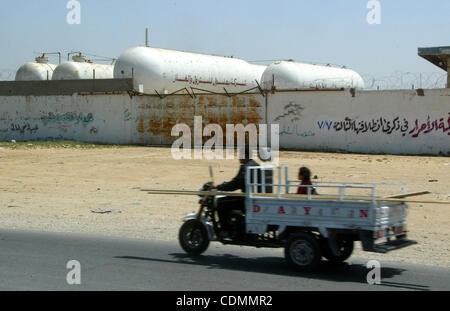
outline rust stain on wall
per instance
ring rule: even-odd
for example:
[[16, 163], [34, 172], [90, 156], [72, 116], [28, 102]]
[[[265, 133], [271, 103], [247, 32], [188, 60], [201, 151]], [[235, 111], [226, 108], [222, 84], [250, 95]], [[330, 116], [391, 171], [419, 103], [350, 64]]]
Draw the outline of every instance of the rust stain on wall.
[[171, 136], [170, 133], [173, 127], [178, 123], [176, 118], [170, 117], [167, 118], [167, 119], [163, 121], [163, 132], [164, 130], [164, 129], [168, 129], [169, 133], [169, 137]]
[[[177, 124], [185, 124], [190, 127], [193, 135], [194, 116], [201, 116], [203, 119], [203, 126], [210, 124], [217, 124], [222, 127], [224, 135], [224, 139], [226, 139], [226, 124], [241, 124], [246, 125], [250, 123], [259, 124], [263, 119], [261, 115], [263, 115], [261, 102], [252, 95], [247, 95], [235, 96], [230, 98], [222, 96], [200, 96], [193, 98], [186, 96], [176, 96], [165, 99], [150, 98], [146, 106], [148, 109], [141, 109], [139, 115], [138, 132], [143, 134], [148, 133], [154, 136], [163, 137], [165, 142], [170, 143], [175, 139], [171, 135], [172, 128]], [[206, 136], [206, 140], [210, 139]]]
[[205, 106], [205, 100], [204, 96], [199, 96], [198, 99], [197, 106]]
[[227, 107], [228, 105], [228, 103], [226, 99], [222, 98], [220, 101], [219, 106], [222, 107]]
[[139, 121], [137, 127], [137, 131], [140, 133], [144, 133], [144, 121], [142, 116], [139, 116]]
[[218, 124], [224, 125], [222, 124], [227, 124], [228, 118], [227, 112], [222, 110], [223, 111], [219, 111], [218, 116], [218, 121], [219, 119]]
[[242, 124], [245, 119], [246, 121], [246, 115], [245, 111], [235, 110], [231, 111], [230, 110], [230, 115], [228, 121], [228, 123], [233, 124]]
[[249, 106], [252, 107], [261, 107], [261, 106], [260, 102], [259, 102], [254, 99], [250, 97], [249, 100]]
[[148, 128], [149, 127], [147, 132], [149, 132], [157, 136], [162, 135], [164, 134], [164, 130], [162, 126], [163, 124], [161, 121], [149, 120], [148, 124]]
[[207, 106], [210, 107], [217, 107], [218, 105], [216, 101], [216, 98], [212, 97], [213, 96], [208, 96], [207, 99]]
[[205, 123], [210, 124], [219, 124], [219, 119], [217, 114], [209, 114], [207, 117], [207, 122]]
[[193, 110], [194, 108], [194, 101], [189, 97], [185, 96], [183, 99], [182, 103], [180, 105], [181, 108], [185, 111]]
[[262, 122], [263, 120], [259, 113], [257, 108], [249, 108], [247, 114], [247, 120], [248, 124], [258, 124]]
[[232, 106], [235, 107], [245, 107], [245, 101], [246, 101], [244, 97], [239, 96], [235, 96], [233, 97], [232, 98]]
[[171, 101], [167, 101], [164, 106], [166, 106], [164, 107], [168, 110], [176, 108], [175, 107], [174, 103]]

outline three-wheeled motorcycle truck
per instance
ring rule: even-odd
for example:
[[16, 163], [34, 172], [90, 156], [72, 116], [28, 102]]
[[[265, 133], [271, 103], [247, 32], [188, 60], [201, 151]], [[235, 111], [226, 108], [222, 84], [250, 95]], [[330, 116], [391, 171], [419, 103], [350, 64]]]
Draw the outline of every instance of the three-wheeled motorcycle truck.
[[[391, 193], [394, 187], [401, 187], [406, 197], [406, 186], [397, 184], [363, 183], [341, 183], [321, 182], [311, 186], [301, 186], [307, 188], [307, 195], [296, 195], [300, 181], [289, 180], [288, 166], [270, 167], [247, 167], [246, 194], [226, 193], [211, 190], [211, 183], [207, 183], [198, 191], [200, 208], [198, 212], [183, 217], [184, 222], [179, 231], [179, 242], [184, 251], [192, 255], [199, 255], [206, 251], [211, 241], [216, 241], [226, 244], [256, 247], [283, 248], [286, 260], [295, 270], [308, 271], [315, 269], [323, 257], [334, 263], [345, 261], [352, 255], [355, 241], [361, 241], [363, 251], [385, 253], [417, 243], [407, 239], [407, 201], [400, 196], [382, 197], [377, 195], [381, 188], [389, 188]], [[227, 228], [228, 233], [226, 237], [221, 236], [221, 222], [217, 214], [217, 201], [222, 196], [245, 196], [246, 212], [230, 210], [228, 222], [232, 228]], [[269, 169], [277, 182], [268, 183], [264, 177]], [[319, 194], [313, 195], [313, 186]], [[266, 189], [271, 189], [271, 193], [267, 193]]]

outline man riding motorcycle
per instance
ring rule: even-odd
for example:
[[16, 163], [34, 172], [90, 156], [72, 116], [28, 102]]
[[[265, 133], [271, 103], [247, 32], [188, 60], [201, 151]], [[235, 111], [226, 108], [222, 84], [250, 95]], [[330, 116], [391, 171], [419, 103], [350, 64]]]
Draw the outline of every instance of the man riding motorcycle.
[[[246, 180], [247, 167], [255, 167], [260, 166], [257, 162], [252, 159], [251, 153], [252, 153], [250, 149], [246, 147], [242, 153], [239, 159], [241, 165], [238, 173], [231, 181], [223, 183], [217, 186], [213, 183], [211, 187], [220, 191], [235, 191], [240, 189], [242, 192], [246, 193], [246, 188], [245, 184]], [[229, 217], [230, 211], [240, 211], [245, 216], [245, 197], [224, 197], [217, 200], [217, 208], [220, 220], [221, 230], [220, 236], [224, 237], [228, 237], [230, 228]], [[266, 183], [272, 183], [272, 172], [267, 170], [266, 177]], [[258, 173], [258, 183], [261, 183], [261, 175]], [[266, 192], [272, 192], [271, 187], [267, 187]], [[253, 180], [253, 176], [250, 176], [251, 180]], [[258, 192], [260, 192], [260, 187], [258, 187]]]

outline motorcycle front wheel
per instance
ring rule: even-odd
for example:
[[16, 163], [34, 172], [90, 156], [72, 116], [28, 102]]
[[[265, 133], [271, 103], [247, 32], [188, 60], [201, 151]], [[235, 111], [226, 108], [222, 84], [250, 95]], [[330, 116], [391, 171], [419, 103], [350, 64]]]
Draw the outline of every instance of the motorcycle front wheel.
[[183, 250], [190, 255], [197, 256], [201, 254], [206, 251], [208, 247], [210, 242], [207, 230], [202, 222], [193, 219], [188, 221], [183, 224], [179, 231], [179, 242]]

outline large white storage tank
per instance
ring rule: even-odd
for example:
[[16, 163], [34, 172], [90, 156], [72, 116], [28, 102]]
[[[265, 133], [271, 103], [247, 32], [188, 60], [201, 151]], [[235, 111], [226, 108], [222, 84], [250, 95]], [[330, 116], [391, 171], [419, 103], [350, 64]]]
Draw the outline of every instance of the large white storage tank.
[[44, 56], [37, 57], [35, 63], [31, 62], [26, 63], [20, 67], [16, 73], [15, 80], [18, 81], [38, 81], [51, 80], [55, 69], [58, 65], [50, 64], [48, 62], [48, 58]]
[[266, 66], [252, 65], [241, 59], [207, 55], [162, 49], [141, 46], [128, 49], [117, 59], [114, 68], [114, 78], [134, 78], [136, 86], [142, 85], [144, 94], [170, 94], [185, 88], [195, 88], [197, 93], [203, 91], [218, 93], [240, 93], [258, 86]]
[[65, 62], [57, 66], [54, 71], [52, 80], [68, 80], [91, 79], [114, 79], [114, 65], [109, 65], [95, 64], [89, 61], [82, 55], [72, 56], [73, 61], [69, 62]]
[[269, 65], [263, 74], [262, 79], [262, 87], [266, 90], [300, 90], [323, 89], [336, 89], [349, 88], [364, 89], [364, 82], [361, 76], [353, 70], [326, 66], [321, 66], [290, 61], [281, 61]]

